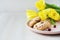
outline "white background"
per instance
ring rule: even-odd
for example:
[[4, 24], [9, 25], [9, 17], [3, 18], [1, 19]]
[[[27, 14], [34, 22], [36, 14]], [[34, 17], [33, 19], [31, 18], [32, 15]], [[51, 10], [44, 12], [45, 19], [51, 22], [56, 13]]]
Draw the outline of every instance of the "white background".
[[[0, 40], [60, 40], [60, 35], [56, 36], [51, 36], [41, 35], [40, 33], [40, 35], [32, 32], [28, 29], [27, 29], [25, 25], [26, 19], [26, 12], [24, 12], [28, 9], [32, 9], [36, 10], [35, 5], [34, 6], [35, 1], [38, 1], [36, 0], [0, 0]], [[47, 0], [48, 3], [51, 3], [60, 4], [59, 1], [60, 3], [60, 1], [56, 0]]]

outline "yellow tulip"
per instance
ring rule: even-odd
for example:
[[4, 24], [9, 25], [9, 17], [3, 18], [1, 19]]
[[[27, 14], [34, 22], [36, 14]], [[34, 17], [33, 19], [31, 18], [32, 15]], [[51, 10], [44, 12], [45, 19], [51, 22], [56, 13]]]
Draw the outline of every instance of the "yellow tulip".
[[37, 17], [37, 12], [33, 10], [27, 10], [26, 15], [27, 13], [27, 18], [30, 20], [36, 17]]
[[46, 6], [45, 1], [46, 0], [38, 0], [35, 5], [38, 10], [42, 10], [45, 9]]
[[42, 20], [46, 20], [48, 18], [46, 13], [43, 9], [43, 11], [40, 11], [38, 14], [38, 15], [41, 19]]
[[60, 17], [58, 12], [54, 9], [50, 8], [43, 10], [38, 13], [38, 14], [41, 19], [41, 20], [45, 20], [50, 17], [52, 19], [57, 20], [55, 21], [59, 20], [59, 16]]
[[60, 19], [60, 14], [59, 16], [59, 21]]
[[59, 20], [59, 14], [55, 9], [49, 8], [48, 11], [49, 12], [48, 15], [49, 17], [55, 20]]

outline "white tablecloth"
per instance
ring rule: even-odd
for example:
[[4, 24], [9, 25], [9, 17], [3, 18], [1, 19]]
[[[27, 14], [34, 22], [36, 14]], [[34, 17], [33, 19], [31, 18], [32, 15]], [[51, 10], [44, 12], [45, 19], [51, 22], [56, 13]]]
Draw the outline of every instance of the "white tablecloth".
[[26, 19], [22, 19], [26, 17], [24, 16], [21, 14], [20, 15], [21, 11], [20, 13], [1, 13], [0, 16], [0, 40], [23, 40], [24, 35], [25, 35], [23, 31], [25, 26], [24, 24], [24, 20]]

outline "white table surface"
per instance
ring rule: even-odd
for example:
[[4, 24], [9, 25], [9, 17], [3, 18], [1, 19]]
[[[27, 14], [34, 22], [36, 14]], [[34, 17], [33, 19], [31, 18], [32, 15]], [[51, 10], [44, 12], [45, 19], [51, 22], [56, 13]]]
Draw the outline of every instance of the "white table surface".
[[[23, 40], [24, 35], [25, 35], [23, 31], [25, 26], [24, 23], [24, 19], [22, 18], [26, 17], [21, 14], [20, 13], [22, 12], [18, 13], [4, 13], [6, 12], [0, 14], [0, 40]], [[21, 18], [21, 16], [22, 16], [22, 17]]]
[[[30, 30], [26, 28], [25, 23], [26, 22], [26, 15], [25, 14], [27, 13], [25, 11], [26, 9], [35, 9], [34, 4], [36, 0], [0, 0], [0, 40], [60, 40], [60, 35], [57, 36], [46, 36], [46, 35], [36, 34], [36, 33], [31, 32]], [[49, 0], [50, 3], [56, 3], [56, 4], [59, 4], [59, 1], [54, 0], [55, 2], [53, 2], [53, 0], [52, 0], [52, 2]], [[48, 0], [47, 0], [48, 1]]]

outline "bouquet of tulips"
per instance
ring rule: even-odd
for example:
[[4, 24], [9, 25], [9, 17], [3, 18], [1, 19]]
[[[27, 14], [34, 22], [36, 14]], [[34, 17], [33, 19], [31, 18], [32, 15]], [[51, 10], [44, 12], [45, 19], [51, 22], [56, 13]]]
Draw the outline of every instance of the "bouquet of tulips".
[[55, 22], [60, 20], [60, 7], [56, 6], [58, 5], [53, 4], [49, 4], [44, 1], [46, 0], [38, 0], [35, 4], [36, 9], [37, 7], [37, 11], [31, 10], [27, 10], [26, 14], [27, 12], [27, 16], [28, 20], [31, 20], [36, 17], [39, 16], [42, 21], [43, 19], [43, 21], [47, 19], [50, 19], [51, 24], [55, 24]]

